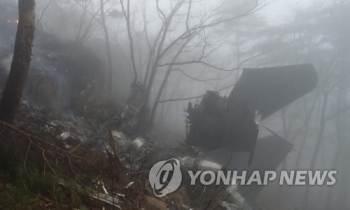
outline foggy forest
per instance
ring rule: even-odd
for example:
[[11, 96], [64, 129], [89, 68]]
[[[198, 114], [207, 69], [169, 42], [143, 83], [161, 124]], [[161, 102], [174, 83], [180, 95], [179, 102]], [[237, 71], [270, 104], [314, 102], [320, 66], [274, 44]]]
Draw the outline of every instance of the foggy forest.
[[[273, 210], [343, 210], [350, 209], [350, 123], [347, 119], [350, 114], [350, 72], [346, 72], [350, 65], [350, 2], [346, 0], [216, 0], [0, 0], [0, 209], [128, 209], [165, 210], [216, 209]], [[274, 171], [278, 174], [303, 171], [307, 174], [335, 171], [335, 184], [326, 184], [332, 177], [325, 176], [324, 184], [314, 185], [306, 179], [306, 184], [280, 184], [278, 178], [263, 186], [257, 182], [251, 185], [237, 184], [206, 185], [202, 183], [191, 184], [193, 178], [189, 172], [230, 171], [259, 171], [261, 176], [267, 179], [266, 171]], [[179, 171], [182, 175], [175, 180], [177, 165], [181, 165]], [[152, 176], [158, 161], [165, 161]], [[172, 186], [181, 179], [177, 187]]]

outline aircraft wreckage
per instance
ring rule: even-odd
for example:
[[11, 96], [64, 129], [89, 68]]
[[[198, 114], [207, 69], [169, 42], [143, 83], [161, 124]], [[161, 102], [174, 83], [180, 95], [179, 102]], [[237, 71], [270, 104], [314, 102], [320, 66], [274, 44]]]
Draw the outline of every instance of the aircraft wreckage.
[[[258, 138], [259, 130], [259, 122], [266, 119], [274, 113], [310, 92], [316, 87], [318, 79], [313, 65], [309, 64], [297, 65], [278, 67], [250, 69], [244, 69], [241, 76], [228, 97], [223, 97], [212, 91], [207, 91], [200, 103], [193, 105], [190, 101], [187, 110], [188, 125], [186, 143], [193, 149], [192, 153], [181, 154], [176, 152], [168, 153], [162, 153], [158, 148], [146, 158], [144, 166], [149, 168], [158, 161], [173, 158], [175, 154], [180, 163], [183, 170], [198, 171], [218, 171], [233, 168], [238, 171], [246, 170], [250, 173], [257, 171], [276, 170], [281, 163], [292, 149], [293, 145], [270, 129], [266, 128], [272, 135]], [[255, 199], [262, 187], [257, 185], [243, 186], [228, 186], [230, 187], [221, 186], [228, 195], [234, 202], [219, 201], [221, 206], [228, 205], [225, 209], [251, 209], [255, 204]], [[183, 173], [187, 191], [192, 200], [196, 201], [205, 198], [209, 198], [218, 191], [217, 186], [190, 186], [188, 177]], [[149, 148], [150, 144], [139, 138], [130, 143], [134, 151], [141, 151], [145, 148]], [[225, 160], [219, 159], [226, 154], [232, 155], [229, 159], [230, 164]], [[219, 151], [223, 148], [227, 149], [223, 152], [219, 152], [218, 158], [214, 158], [213, 151]], [[211, 206], [210, 202], [201, 202], [201, 207]], [[236, 207], [230, 206], [233, 202]], [[242, 157], [241, 153], [246, 153]]]
[[[210, 154], [214, 151], [224, 148], [224, 152], [230, 153], [232, 158], [228, 161], [234, 162], [226, 166], [241, 170], [258, 170], [262, 172], [268, 170], [276, 170], [281, 163], [292, 149], [292, 144], [268, 128], [264, 128], [271, 132], [269, 136], [258, 138], [260, 120], [264, 120], [284, 107], [310, 92], [316, 87], [318, 80], [316, 72], [312, 64], [305, 64], [301, 65], [296, 65], [266, 68], [244, 69], [241, 76], [228, 97], [223, 97], [212, 91], [208, 91], [203, 97], [200, 103], [194, 105], [190, 102], [187, 109], [188, 115], [188, 130], [186, 142], [197, 150], [199, 154], [194, 162], [193, 168], [200, 170], [207, 169], [219, 170], [215, 159], [211, 164], [202, 160], [208, 159], [206, 154]], [[245, 195], [244, 198], [251, 206], [254, 206], [254, 201], [262, 186], [245, 186], [237, 188], [240, 194]], [[225, 154], [219, 151], [218, 159]], [[226, 162], [221, 159], [221, 164], [225, 165]], [[241, 153], [245, 153], [247, 155], [236, 155]]]
[[[271, 150], [273, 145], [280, 145], [278, 150], [275, 154], [279, 152], [286, 153], [292, 147], [289, 143], [270, 130], [272, 136], [257, 140], [259, 130], [258, 127], [259, 119], [264, 120], [279, 110], [313, 90], [317, 84], [317, 75], [314, 67], [310, 64], [303, 65], [298, 65], [279, 67], [252, 69], [244, 69], [242, 74], [227, 99], [212, 91], [208, 91], [203, 97], [201, 102], [193, 107], [191, 101], [188, 106], [189, 131], [187, 137], [187, 142], [191, 145], [196, 147], [206, 152], [222, 148], [229, 148], [235, 152], [245, 151], [250, 153], [249, 164], [252, 163], [255, 151], [260, 156], [260, 150], [264, 149], [265, 145], [270, 145]], [[259, 160], [259, 156], [255, 159]], [[275, 168], [279, 165], [275, 165]]]

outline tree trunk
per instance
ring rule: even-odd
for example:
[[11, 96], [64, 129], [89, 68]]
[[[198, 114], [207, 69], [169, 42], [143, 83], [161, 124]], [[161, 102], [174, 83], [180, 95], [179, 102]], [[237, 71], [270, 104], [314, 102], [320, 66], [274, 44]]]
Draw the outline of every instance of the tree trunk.
[[168, 78], [172, 71], [171, 66], [167, 71], [165, 76], [159, 89], [156, 97], [154, 105], [153, 105], [149, 121], [149, 124], [152, 125], [154, 120], [158, 105], [159, 105], [159, 101], [164, 89], [166, 84], [167, 84]]
[[[153, 106], [152, 109], [149, 121], [149, 125], [152, 125], [154, 120], [158, 105], [159, 105], [160, 98], [167, 83], [169, 75], [170, 75], [173, 69], [173, 65], [170, 65], [167, 69], [166, 74], [159, 89]], [[179, 50], [173, 58], [171, 62], [171, 63], [175, 63], [178, 57], [179, 57], [183, 50], [186, 45], [191, 41], [194, 36], [194, 35], [190, 36], [189, 36], [185, 42], [182, 45]], [[150, 95], [146, 96], [149, 97], [149, 96]]]
[[19, 16], [19, 20], [15, 43], [14, 49], [14, 53], [10, 71], [3, 93], [2, 97], [0, 101], [0, 119], [11, 124], [13, 124], [15, 117], [16, 112], [17, 112], [22, 95], [22, 93], [26, 80], [31, 58], [32, 49], [32, 45], [34, 37], [35, 23], [35, 0], [18, 0]]
[[104, 0], [100, 0], [101, 18], [101, 24], [103, 28], [105, 39], [106, 49], [107, 53], [108, 65], [108, 74], [107, 93], [107, 98], [111, 98], [112, 94], [113, 79], [112, 64], [112, 59], [110, 47], [110, 43], [108, 29], [106, 25], [105, 18], [104, 4]]
[[[324, 93], [322, 108], [321, 109], [320, 126], [317, 137], [317, 140], [314, 152], [313, 152], [311, 160], [310, 169], [311, 170], [315, 169], [319, 152], [323, 141], [323, 137], [325, 126], [325, 115], [327, 107], [328, 97], [328, 93]], [[306, 186], [305, 194], [304, 198], [303, 207], [302, 209], [308, 210], [309, 208], [309, 204], [310, 190], [310, 186]]]
[[[326, 204], [336, 209], [349, 209], [348, 206], [349, 179], [350, 172], [349, 169], [349, 142], [348, 144], [349, 135], [347, 129], [349, 126], [349, 122], [346, 115], [338, 115], [336, 119], [336, 131], [338, 144], [337, 151], [335, 154], [335, 159], [332, 168], [338, 170], [338, 176], [337, 180], [339, 185], [337, 190], [332, 188], [332, 192], [328, 192], [331, 194], [327, 198], [329, 203]], [[346, 97], [347, 99], [347, 94], [346, 85], [341, 85], [338, 91], [338, 95], [337, 104], [338, 102], [337, 110], [342, 110], [346, 106], [347, 102]], [[346, 77], [342, 77], [338, 80], [340, 84], [346, 84], [343, 79]], [[335, 206], [330, 205], [332, 201], [332, 194], [335, 199]], [[342, 74], [339, 75], [344, 75], [343, 71]]]

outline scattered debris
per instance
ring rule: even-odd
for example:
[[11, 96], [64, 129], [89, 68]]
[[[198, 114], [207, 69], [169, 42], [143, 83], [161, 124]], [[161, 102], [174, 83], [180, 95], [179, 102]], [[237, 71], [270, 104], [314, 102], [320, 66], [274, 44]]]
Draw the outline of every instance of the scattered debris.
[[62, 140], [65, 140], [70, 137], [70, 132], [65, 132], [61, 134], [60, 137]]
[[[200, 191], [194, 192], [200, 196], [191, 195], [192, 187], [185, 183], [179, 190], [163, 198], [154, 197], [148, 178], [149, 169], [158, 161], [173, 157], [177, 157], [183, 163], [183, 170], [205, 169], [220, 170], [222, 166], [197, 154], [190, 146], [180, 145], [174, 148], [170, 148], [140, 137], [132, 139], [119, 130], [109, 131], [106, 127], [95, 121], [71, 116], [57, 115], [37, 106], [33, 106], [26, 101], [22, 101], [20, 117], [17, 122], [20, 129], [48, 142], [48, 146], [56, 149], [45, 148], [45, 153], [51, 151], [46, 156], [55, 161], [51, 166], [54, 171], [61, 169], [68, 178], [57, 182], [68, 189], [74, 189], [80, 194], [94, 200], [90, 205], [100, 208], [110, 209], [114, 208], [127, 209], [160, 209], [179, 210], [200, 209], [209, 203], [203, 201], [210, 195], [202, 196]], [[211, 202], [211, 208], [219, 205], [218, 200]], [[71, 155], [69, 159], [64, 158], [66, 153]], [[70, 178], [77, 184], [71, 185]], [[199, 199], [203, 200], [199, 202], [194, 202]]]

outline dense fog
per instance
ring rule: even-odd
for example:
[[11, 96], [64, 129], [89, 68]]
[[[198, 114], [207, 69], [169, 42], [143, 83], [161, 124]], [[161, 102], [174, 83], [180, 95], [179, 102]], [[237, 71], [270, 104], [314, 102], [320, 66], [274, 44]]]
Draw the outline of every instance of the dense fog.
[[[350, 60], [350, 26], [349, 22], [350, 6], [349, 1], [343, 0], [328, 1], [318, 0], [307, 2], [299, 1], [221, 0], [215, 1], [203, 0], [36, 0], [36, 27], [31, 66], [39, 66], [44, 71], [51, 71], [55, 78], [55, 101], [50, 103], [49, 107], [69, 115], [74, 115], [79, 102], [66, 99], [75, 93], [63, 78], [54, 75], [61, 69], [79, 69], [79, 75], [74, 75], [94, 82], [94, 89], [86, 93], [86, 101], [106, 101], [124, 105], [131, 93], [131, 84], [141, 84], [149, 95], [146, 101], [149, 120], [152, 128], [150, 135], [155, 141], [170, 145], [183, 141], [186, 137], [186, 111], [189, 102], [196, 105], [208, 90], [217, 92], [222, 96], [228, 97], [245, 68], [260, 68], [304, 64], [312, 64], [316, 70], [318, 79], [317, 87], [259, 123], [259, 138], [267, 134], [265, 127], [272, 130], [292, 144], [293, 148], [277, 169], [291, 170], [338, 170], [337, 183], [333, 186], [279, 186], [275, 182], [261, 190], [256, 201], [262, 209], [304, 209], [306, 204], [309, 209], [349, 209], [350, 171], [350, 129], [349, 72]], [[4, 86], [4, 75], [8, 74], [13, 55], [12, 51], [18, 22], [16, 2], [11, 0], [0, 0], [0, 55], [1, 85]], [[76, 67], [67, 60], [57, 60], [55, 65], [44, 63], [44, 57], [55, 58], [56, 50], [76, 55], [83, 65]], [[39, 98], [33, 96], [30, 84], [24, 95], [28, 100], [47, 105], [47, 101], [41, 97], [52, 94], [44, 92]], [[212, 152], [213, 157], [224, 159], [229, 158], [228, 152]], [[241, 162], [238, 154], [233, 162]], [[33, 84], [39, 83], [32, 74]], [[94, 98], [88, 98], [92, 94], [99, 96]], [[297, 87], [299, 81], [293, 82]], [[75, 84], [80, 87], [85, 84]], [[64, 61], [68, 64], [59, 64]]]

